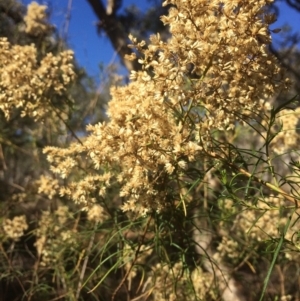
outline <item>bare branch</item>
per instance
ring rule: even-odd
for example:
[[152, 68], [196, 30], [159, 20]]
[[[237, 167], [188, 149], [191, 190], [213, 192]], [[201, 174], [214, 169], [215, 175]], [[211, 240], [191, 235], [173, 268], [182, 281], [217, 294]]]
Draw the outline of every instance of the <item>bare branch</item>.
[[140, 69], [140, 65], [135, 61], [133, 62], [125, 59], [125, 55], [129, 55], [133, 52], [127, 46], [129, 42], [126, 34], [121, 23], [114, 14], [108, 15], [106, 10], [101, 0], [87, 0], [93, 9], [94, 13], [96, 14], [100, 21], [99, 25], [106, 33], [115, 49], [119, 54], [122, 62], [126, 68], [130, 71], [132, 70], [136, 70]]
[[107, 15], [115, 15], [115, 14], [119, 8], [120, 8], [122, 4], [122, 0], [107, 0], [107, 4], [106, 11]]
[[299, 12], [300, 12], [300, 0], [286, 0], [287, 4]]

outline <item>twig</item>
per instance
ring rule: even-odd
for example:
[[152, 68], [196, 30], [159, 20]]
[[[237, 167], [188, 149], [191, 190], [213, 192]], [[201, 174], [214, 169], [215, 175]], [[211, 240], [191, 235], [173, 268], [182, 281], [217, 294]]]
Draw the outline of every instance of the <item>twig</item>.
[[220, 160], [224, 162], [226, 162], [227, 166], [231, 167], [233, 170], [237, 171], [256, 182], [257, 182], [267, 187], [283, 196], [285, 199], [291, 202], [293, 202], [298, 208], [298, 203], [297, 199], [293, 197], [280, 188], [268, 182], [263, 180], [256, 176], [250, 173], [244, 169], [239, 167], [234, 164], [229, 162], [224, 158], [213, 153], [208, 153], [212, 158]]
[[115, 297], [117, 293], [120, 289], [128, 277], [134, 265], [138, 258], [139, 252], [146, 236], [147, 231], [151, 221], [152, 217], [150, 216], [147, 222], [142, 238], [140, 244], [139, 244], [137, 249], [135, 253], [135, 256], [132, 263], [130, 267], [127, 271], [125, 275], [118, 286], [115, 290], [112, 296], [111, 300], [114, 301]]
[[63, 38], [67, 40], [67, 36], [70, 22], [71, 17], [71, 13], [72, 5], [73, 0], [69, 0], [68, 2], [67, 11], [65, 16], [65, 20], [63, 28]]
[[79, 298], [80, 292], [82, 288], [83, 279], [85, 274], [86, 269], [89, 258], [90, 253], [94, 242], [95, 237], [95, 233], [97, 225], [97, 223], [95, 223], [92, 235], [91, 236], [88, 247], [86, 251], [86, 255], [84, 261], [79, 278], [79, 280], [77, 289], [75, 297], [75, 300], [78, 300]]

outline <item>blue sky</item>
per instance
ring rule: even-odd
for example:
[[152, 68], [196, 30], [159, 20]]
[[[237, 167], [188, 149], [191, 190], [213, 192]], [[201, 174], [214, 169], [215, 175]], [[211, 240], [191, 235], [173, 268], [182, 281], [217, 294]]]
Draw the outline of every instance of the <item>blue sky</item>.
[[[96, 77], [99, 73], [98, 65], [102, 62], [104, 63], [117, 62], [118, 58], [108, 39], [104, 36], [98, 36], [96, 28], [97, 18], [86, 0], [72, 0], [71, 21], [70, 19], [68, 34], [68, 39], [70, 47], [75, 51], [76, 58], [80, 65], [87, 69], [89, 74]], [[279, 28], [286, 24], [290, 24], [294, 31], [300, 32], [300, 14], [285, 5], [284, 2], [277, 2], [280, 9], [280, 15], [278, 21], [270, 28]], [[40, 0], [35, 1], [42, 4], [50, 3], [50, 8], [52, 16], [52, 22], [56, 25], [58, 30], [61, 31], [65, 20], [69, 0], [50, 0], [46, 1]], [[137, 1], [133, 0], [123, 0], [123, 7], [134, 4], [142, 10], [146, 8], [150, 3], [146, 0], [141, 0]], [[26, 4], [31, 2], [30, 0], [22, 0]]]
[[[86, 0], [73, 0], [72, 3], [71, 18], [68, 33], [68, 41], [70, 48], [74, 50], [76, 58], [80, 65], [87, 69], [89, 74], [96, 77], [99, 73], [99, 63], [104, 62], [102, 63], [118, 62], [119, 59], [111, 45], [109, 39], [104, 36], [106, 35], [98, 35], [96, 25], [98, 20], [92, 9]], [[54, 23], [58, 30], [61, 31], [64, 25], [69, 0], [49, 0], [45, 1], [41, 0], [34, 0], [41, 4], [47, 4], [50, 9], [51, 15], [51, 22]], [[149, 4], [147, 0], [133, 1], [135, 0], [123, 0], [123, 7], [125, 7], [134, 4], [144, 10]], [[33, 1], [29, 0], [20, 0], [26, 5]], [[101, 0], [105, 3], [106, 1]]]

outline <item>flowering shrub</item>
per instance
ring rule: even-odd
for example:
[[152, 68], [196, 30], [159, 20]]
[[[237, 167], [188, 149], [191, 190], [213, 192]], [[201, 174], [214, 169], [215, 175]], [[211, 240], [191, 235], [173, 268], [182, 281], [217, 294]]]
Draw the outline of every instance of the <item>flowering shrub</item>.
[[[75, 301], [84, 296], [81, 291], [88, 290], [97, 301], [100, 293], [112, 299], [145, 300], [151, 296], [156, 300], [258, 300], [260, 294], [262, 300], [276, 260], [280, 259], [279, 271], [286, 260], [299, 266], [298, 215], [297, 203], [299, 198], [299, 159], [296, 128], [299, 118], [299, 109], [292, 111], [283, 105], [273, 109], [270, 99], [289, 87], [289, 82], [276, 59], [267, 50], [271, 41], [269, 25], [276, 19], [265, 7], [273, 1], [244, 1], [166, 0], [163, 5], [172, 4], [168, 15], [162, 17], [163, 23], [169, 26], [171, 35], [168, 41], [163, 42], [158, 34], [151, 36], [149, 45], [130, 36], [133, 48], [140, 53], [141, 71], [130, 73], [131, 82], [125, 86], [111, 88], [111, 99], [107, 111], [109, 121], [87, 126], [90, 135], [72, 142], [67, 148], [47, 146], [44, 150], [52, 172], [60, 177], [60, 181], [43, 176], [34, 184], [35, 194], [60, 202], [74, 201], [68, 207], [59, 205], [56, 210], [42, 212], [34, 230], [37, 268], [51, 270], [55, 265], [58, 272], [57, 281], [62, 284], [62, 291]], [[3, 54], [0, 58], [4, 71], [0, 76], [2, 93], [0, 107], [8, 119], [12, 109], [21, 107], [23, 114], [40, 120], [51, 107], [44, 106], [50, 101], [48, 95], [62, 95], [74, 77], [71, 52], [64, 52], [56, 57], [48, 54], [37, 67], [34, 46], [10, 46], [6, 40], [2, 40]], [[19, 231], [10, 230], [18, 220], [3, 220], [3, 241], [19, 239], [28, 228], [25, 219]], [[260, 286], [248, 294], [246, 284], [233, 273], [245, 267], [260, 280]], [[282, 154], [291, 152], [287, 171], [274, 163]], [[288, 294], [297, 294], [291, 288], [273, 293], [272, 297], [290, 298]], [[246, 145], [242, 131], [252, 133]], [[112, 271], [116, 272], [117, 283], [109, 278]], [[31, 58], [25, 64], [21, 59], [26, 56]], [[133, 53], [129, 58], [134, 60], [137, 54]], [[279, 254], [284, 247], [286, 254]], [[12, 64], [18, 58], [19, 65]], [[5, 61], [8, 54], [12, 60]], [[92, 234], [84, 234], [88, 229]]]
[[173, 186], [173, 196], [180, 203], [183, 198], [180, 194], [190, 163], [206, 160], [214, 150], [212, 131], [217, 130], [225, 130], [234, 129], [236, 121], [246, 121], [248, 117], [258, 113], [263, 109], [263, 101], [284, 87], [285, 82], [275, 58], [267, 52], [267, 45], [270, 41], [268, 26], [273, 18], [263, 13], [262, 4], [268, 3], [253, 1], [248, 2], [232, 1], [221, 4], [217, 1], [212, 1], [208, 4], [204, 1], [165, 1], [163, 5], [174, 4], [168, 16], [162, 17], [163, 22], [170, 27], [171, 37], [167, 43], [161, 41], [159, 35], [152, 36], [150, 45], [144, 49], [145, 41], [138, 42], [133, 38], [133, 46], [143, 53], [143, 59], [139, 59], [144, 68], [141, 72], [132, 72], [131, 77], [132, 81], [128, 86], [111, 89], [112, 99], [108, 107], [109, 122], [87, 127], [91, 134], [82, 144], [75, 144], [64, 150], [49, 147], [45, 149], [53, 171], [65, 177], [77, 164], [73, 158], [85, 152], [90, 158], [95, 170], [95, 175], [89, 174], [71, 189], [62, 190], [60, 194], [72, 196], [75, 202], [87, 205], [91, 202], [91, 193], [97, 192], [103, 197], [107, 186], [116, 181], [121, 184], [120, 195], [128, 199], [122, 207], [124, 211], [130, 210], [142, 215], [154, 210], [159, 211], [166, 207], [169, 199], [168, 190]]

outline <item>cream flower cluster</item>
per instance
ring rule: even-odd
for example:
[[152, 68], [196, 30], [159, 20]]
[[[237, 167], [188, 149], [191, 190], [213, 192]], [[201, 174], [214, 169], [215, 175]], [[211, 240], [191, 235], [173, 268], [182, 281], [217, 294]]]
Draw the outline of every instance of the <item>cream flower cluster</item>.
[[25, 230], [26, 231], [28, 229], [28, 225], [26, 219], [27, 218], [23, 215], [21, 216], [17, 216], [12, 219], [5, 219], [2, 224], [5, 234], [10, 238], [17, 241], [18, 240], [23, 236]]
[[101, 223], [105, 220], [106, 216], [105, 212], [103, 207], [98, 204], [94, 204], [88, 212], [87, 215], [87, 219], [90, 221], [97, 223]]
[[300, 108], [296, 108], [295, 110], [286, 109], [280, 112], [277, 117], [277, 122], [280, 128], [280, 132], [274, 138], [271, 143], [272, 150], [278, 154], [283, 154], [287, 151], [294, 149], [298, 149], [300, 143], [300, 139], [298, 131], [299, 122], [300, 118]]
[[[159, 35], [152, 36], [150, 45], [146, 50], [142, 49], [144, 43], [137, 43], [133, 38], [134, 46], [144, 53], [144, 59], [139, 61], [144, 65], [144, 72], [132, 73], [132, 79], [138, 79], [146, 84], [150, 79], [155, 82], [156, 96], [160, 102], [169, 104], [175, 112], [183, 113], [185, 106], [194, 110], [195, 115], [194, 119], [199, 123], [202, 131], [214, 128], [225, 129], [233, 127], [238, 116], [248, 115], [261, 109], [261, 101], [269, 98], [283, 83], [283, 78], [276, 59], [268, 51], [268, 45], [271, 40], [268, 25], [274, 21], [274, 16], [265, 14], [263, 7], [273, 1], [266, 0], [256, 1], [227, 0], [227, 1], [171, 0], [165, 1], [163, 5], [172, 4], [169, 15], [161, 17], [165, 25], [169, 25], [172, 36], [166, 44], [161, 40]], [[153, 79], [149, 75], [149, 71], [154, 73]]]
[[47, 12], [46, 14], [47, 6], [45, 5], [39, 5], [36, 1], [32, 2], [28, 5], [27, 13], [24, 19], [26, 25], [25, 32], [29, 34], [34, 36], [38, 36], [42, 34], [45, 34], [49, 32], [50, 26], [47, 19]]
[[265, 200], [258, 203], [257, 208], [253, 209], [254, 210], [249, 209], [241, 212], [236, 219], [234, 227], [238, 233], [244, 234], [252, 240], [250, 241], [264, 241], [276, 237], [280, 235], [279, 229], [281, 229], [285, 226], [286, 219], [281, 216], [280, 207], [284, 205], [284, 201], [282, 197], [269, 196], [269, 198], [265, 198]]
[[38, 226], [35, 230], [36, 240], [35, 244], [38, 254], [40, 257], [40, 262], [41, 266], [48, 266], [56, 262], [59, 256], [63, 255], [64, 248], [72, 248], [72, 246], [76, 245], [75, 232], [69, 229], [67, 229], [66, 224], [71, 215], [68, 207], [64, 206], [59, 206], [57, 210], [52, 214], [47, 211], [43, 211], [40, 220], [39, 218]]
[[154, 300], [160, 301], [191, 300], [195, 300], [197, 298], [205, 300], [205, 299], [210, 297], [213, 299], [217, 299], [217, 292], [213, 289], [215, 285], [213, 275], [207, 272], [204, 272], [199, 266], [192, 271], [186, 270], [183, 267], [182, 262], [177, 262], [172, 266], [158, 264], [152, 269], [152, 273], [147, 280], [146, 283], [150, 283], [153, 281], [152, 293]]
[[57, 192], [57, 188], [58, 190], [59, 186], [58, 180], [52, 178], [48, 176], [41, 175], [39, 179], [36, 182], [36, 184], [38, 188], [38, 193], [41, 194], [45, 194], [51, 201]]
[[187, 180], [189, 168], [192, 162], [203, 162], [210, 151], [211, 131], [215, 129], [222, 130], [234, 127], [234, 122], [261, 109], [261, 103], [279, 89], [284, 88], [285, 83], [275, 58], [269, 54], [267, 47], [270, 40], [268, 26], [275, 18], [264, 13], [263, 7], [271, 1], [240, 1], [173, 0], [163, 4], [173, 4], [168, 16], [162, 17], [163, 22], [170, 27], [171, 37], [167, 42], [163, 42], [158, 34], [150, 37], [151, 43], [146, 47], [145, 41], [139, 42], [132, 37], [133, 47], [141, 52], [143, 58], [139, 60], [144, 70], [131, 73], [132, 82], [123, 87], [111, 88], [112, 99], [108, 107], [109, 122], [88, 126], [90, 134], [81, 144], [75, 143], [66, 149], [50, 147], [45, 149], [53, 171], [67, 178], [74, 168], [81, 165], [80, 158], [87, 155], [87, 160], [92, 163], [93, 169], [88, 169], [83, 177], [61, 191], [61, 195], [68, 195], [76, 202], [86, 206], [93, 202], [95, 194], [105, 198], [106, 188], [116, 182], [120, 187], [120, 196], [126, 201], [121, 208], [125, 211], [132, 211], [141, 216], [153, 210], [159, 211], [164, 209], [173, 201], [182, 203], [186, 201], [181, 191]]
[[69, 86], [75, 77], [72, 61], [73, 61], [73, 52], [68, 50], [61, 53], [55, 56], [49, 52], [41, 61], [37, 61], [37, 50], [34, 45], [25, 46], [15, 45], [11, 45], [6, 38], [0, 38], [0, 66], [1, 70], [0, 79], [0, 108], [4, 113], [7, 120], [15, 108], [21, 108], [21, 116], [29, 115], [35, 119], [41, 118], [48, 114], [52, 111], [51, 105], [51, 100], [58, 96], [63, 97]]

